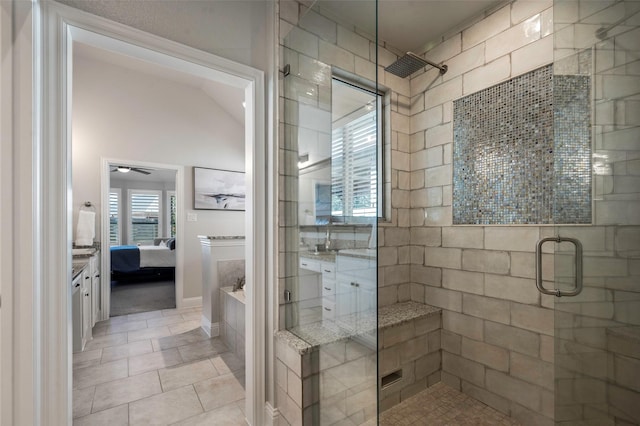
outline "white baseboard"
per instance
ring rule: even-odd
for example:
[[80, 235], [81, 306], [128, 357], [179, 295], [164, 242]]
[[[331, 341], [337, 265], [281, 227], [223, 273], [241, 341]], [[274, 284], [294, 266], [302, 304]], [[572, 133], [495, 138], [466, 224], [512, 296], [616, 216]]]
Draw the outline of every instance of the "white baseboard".
[[206, 333], [209, 337], [218, 337], [220, 334], [220, 324], [218, 323], [211, 323], [203, 314], [201, 321], [201, 326], [202, 328]]
[[269, 402], [265, 402], [265, 426], [278, 426], [279, 422], [280, 414], [278, 408], [274, 408]]
[[194, 297], [190, 298], [184, 298], [183, 297], [181, 306], [182, 308], [201, 307], [202, 305], [202, 297]]

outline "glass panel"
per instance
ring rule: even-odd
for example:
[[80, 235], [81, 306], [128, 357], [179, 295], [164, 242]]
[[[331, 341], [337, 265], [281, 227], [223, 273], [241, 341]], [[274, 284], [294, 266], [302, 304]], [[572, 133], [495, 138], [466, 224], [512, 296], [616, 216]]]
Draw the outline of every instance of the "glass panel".
[[289, 10], [281, 16], [291, 27], [281, 46], [281, 65], [284, 76], [281, 82], [281, 100], [284, 105], [281, 127], [285, 138], [281, 143], [281, 208], [285, 213], [280, 227], [284, 237], [285, 264], [283, 313], [285, 328], [311, 346], [308, 357], [313, 375], [302, 378], [303, 424], [316, 425], [348, 424], [359, 425], [377, 419], [377, 220], [381, 206], [381, 155], [383, 143], [380, 120], [384, 97], [378, 94], [376, 80], [376, 54], [370, 57], [376, 42], [376, 1], [356, 2], [362, 16], [372, 17], [366, 26], [341, 21], [339, 10], [343, 2], [319, 2], [310, 9], [297, 2], [288, 3]]
[[[559, 110], [560, 102], [556, 102], [556, 115], [579, 114], [586, 104], [591, 122], [592, 155], [589, 161], [593, 185], [592, 226], [555, 226], [556, 236], [577, 238], [583, 245], [583, 291], [576, 297], [554, 297], [555, 319], [555, 417], [557, 424], [615, 425], [640, 423], [640, 245], [640, 91], [638, 66], [640, 62], [640, 13], [640, 3], [635, 1], [555, 0], [554, 5], [554, 75], [554, 99], [564, 98], [563, 111]], [[577, 273], [575, 251], [571, 243], [556, 244], [555, 253], [544, 260], [545, 266], [555, 269], [556, 288], [567, 291], [575, 286]], [[587, 99], [567, 98], [567, 81], [588, 81], [589, 95]], [[560, 126], [556, 126], [556, 145], [566, 135], [569, 139], [582, 137], [569, 128], [559, 139]], [[569, 193], [576, 187], [567, 181], [559, 190]]]

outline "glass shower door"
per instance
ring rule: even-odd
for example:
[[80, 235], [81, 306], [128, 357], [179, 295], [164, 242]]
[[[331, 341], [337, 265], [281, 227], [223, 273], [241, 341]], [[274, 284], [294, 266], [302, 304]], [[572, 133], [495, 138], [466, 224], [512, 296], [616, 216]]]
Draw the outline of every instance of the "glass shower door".
[[[584, 137], [590, 138], [591, 153], [574, 152], [569, 166], [556, 163], [555, 167], [567, 167], [577, 172], [581, 165], [591, 170], [582, 181], [568, 179], [555, 188], [557, 196], [586, 182], [592, 186], [591, 224], [579, 226], [555, 226], [555, 237], [578, 239], [582, 247], [582, 265], [577, 261], [575, 245], [565, 242], [556, 245], [552, 258], [555, 271], [556, 288], [570, 292], [582, 280], [582, 291], [575, 297], [549, 297], [555, 308], [555, 418], [556, 424], [589, 425], [640, 424], [640, 42], [640, 2], [633, 1], [554, 0], [554, 101], [555, 117], [562, 122], [568, 114], [588, 114], [589, 132], [585, 135], [576, 134], [577, 129], [555, 124], [556, 155], [563, 148], [558, 142]], [[586, 82], [587, 98], [573, 97], [561, 99], [576, 81]]]
[[[284, 295], [280, 308], [281, 326], [305, 343], [307, 350], [303, 364], [310, 375], [302, 377], [301, 392], [302, 425], [362, 424], [377, 421], [377, 260], [376, 239], [379, 198], [378, 124], [380, 103], [377, 96], [376, 37], [376, 0], [366, 0], [359, 2], [317, 2], [308, 8], [308, 2], [281, 2], [281, 29], [288, 32], [281, 41], [281, 82], [280, 155], [280, 256], [284, 261], [280, 268], [281, 291]], [[340, 17], [340, 7], [357, 7], [363, 19], [359, 23], [345, 22]]]

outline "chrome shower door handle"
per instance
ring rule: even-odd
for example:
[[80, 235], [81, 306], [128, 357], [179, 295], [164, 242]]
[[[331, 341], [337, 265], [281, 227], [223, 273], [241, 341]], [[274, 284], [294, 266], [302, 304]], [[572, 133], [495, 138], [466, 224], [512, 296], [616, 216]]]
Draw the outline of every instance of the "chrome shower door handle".
[[[583, 265], [582, 245], [580, 241], [574, 238], [564, 237], [556, 236], [558, 237], [549, 237], [539, 240], [536, 246], [536, 286], [539, 291], [544, 294], [553, 295], [557, 297], [566, 296], [564, 297], [576, 296], [582, 291], [583, 281], [582, 271]], [[550, 241], [558, 243], [565, 242], [571, 242], [575, 247], [575, 273], [576, 273], [574, 290], [570, 291], [562, 291], [558, 289], [551, 290], [544, 288], [543, 284], [542, 269], [542, 247], [544, 243]]]

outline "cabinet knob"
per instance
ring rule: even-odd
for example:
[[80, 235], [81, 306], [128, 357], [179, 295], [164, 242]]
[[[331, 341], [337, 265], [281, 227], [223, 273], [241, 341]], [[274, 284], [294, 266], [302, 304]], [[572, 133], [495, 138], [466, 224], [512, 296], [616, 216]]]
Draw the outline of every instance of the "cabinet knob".
[[76, 287], [76, 288], [80, 286], [80, 283], [76, 283], [74, 287]]
[[329, 311], [331, 311], [331, 309], [327, 307], [324, 307], [324, 310]]
[[86, 275], [85, 280], [90, 279], [90, 278], [91, 277], [87, 276]]
[[325, 290], [330, 291], [331, 289], [332, 288], [326, 287], [324, 287]]
[[89, 297], [89, 294], [87, 293], [85, 293], [85, 297]]
[[95, 277], [98, 278], [100, 277], [100, 274], [96, 274]]
[[330, 273], [333, 271], [326, 269], [324, 269], [324, 272]]

